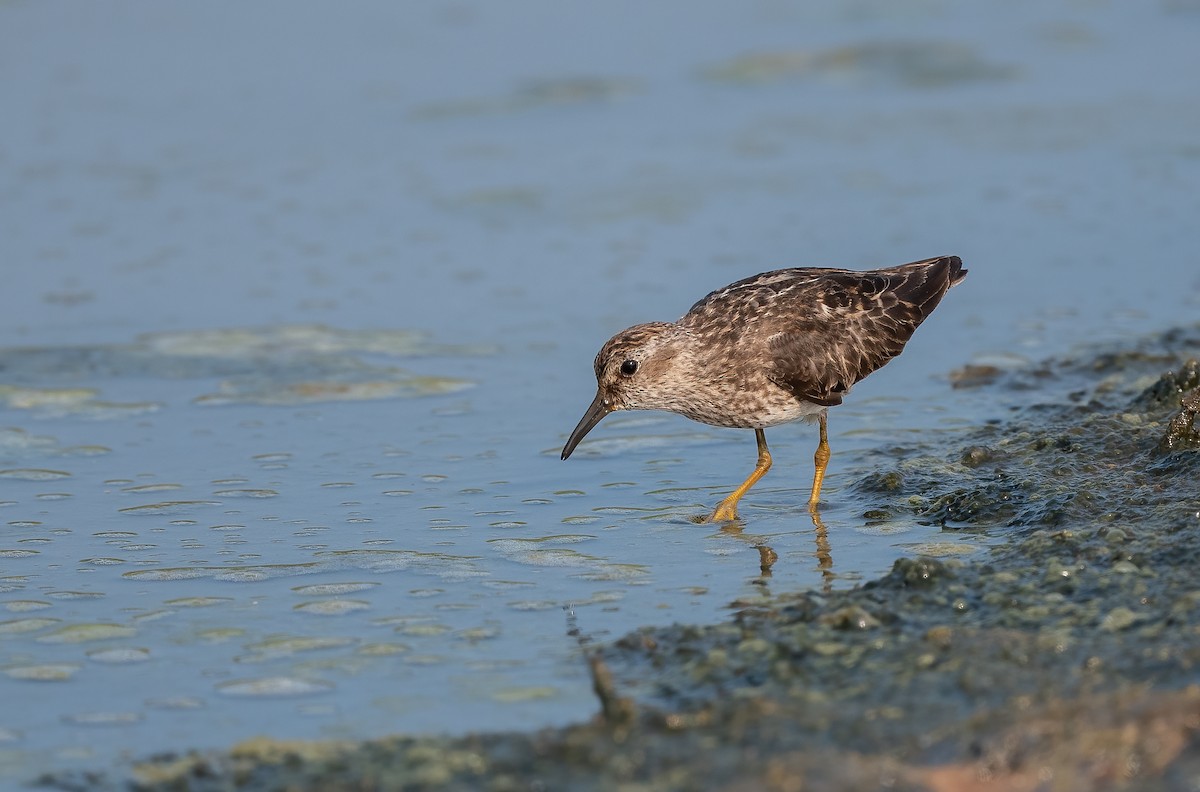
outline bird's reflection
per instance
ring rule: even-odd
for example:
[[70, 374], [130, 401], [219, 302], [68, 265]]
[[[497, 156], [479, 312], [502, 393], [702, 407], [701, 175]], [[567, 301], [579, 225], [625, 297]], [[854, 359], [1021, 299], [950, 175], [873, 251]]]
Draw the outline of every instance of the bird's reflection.
[[[815, 505], [807, 510], [814, 528], [815, 546], [814, 556], [822, 577], [822, 590], [826, 592], [831, 591], [836, 574], [833, 568], [833, 562], [827, 527], [820, 516], [819, 510]], [[720, 529], [722, 533], [751, 543], [759, 551], [760, 569], [759, 583], [763, 583], [772, 576], [773, 565], [778, 561], [778, 553], [760, 536], [745, 533], [745, 522], [739, 519], [724, 523]]]
[[833, 562], [830, 543], [828, 537], [828, 530], [821, 518], [818, 509], [815, 505], [808, 510], [814, 527], [816, 549], [814, 554], [817, 560], [822, 577], [822, 589], [826, 592], [831, 591], [836, 574], [833, 569]]

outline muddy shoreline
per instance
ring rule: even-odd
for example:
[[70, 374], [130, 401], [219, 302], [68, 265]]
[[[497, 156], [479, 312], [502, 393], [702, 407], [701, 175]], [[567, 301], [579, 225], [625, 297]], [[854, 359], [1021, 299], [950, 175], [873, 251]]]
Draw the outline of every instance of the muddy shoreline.
[[1200, 326], [1011, 371], [974, 367], [955, 373], [955, 386], [1012, 394], [1009, 418], [897, 451], [893, 461], [854, 483], [871, 519], [913, 515], [953, 530], [1004, 530], [1011, 539], [978, 560], [901, 559], [888, 575], [849, 591], [781, 593], [741, 604], [726, 623], [646, 628], [588, 652], [600, 705], [593, 721], [564, 728], [446, 738], [395, 737], [359, 743], [248, 741], [223, 752], [152, 757], [134, 767], [129, 778], [77, 773], [42, 777], [39, 784], [58, 789], [216, 790], [486, 789], [979, 790], [1195, 789], [1200, 780], [1200, 430], [1195, 421], [1200, 405]]

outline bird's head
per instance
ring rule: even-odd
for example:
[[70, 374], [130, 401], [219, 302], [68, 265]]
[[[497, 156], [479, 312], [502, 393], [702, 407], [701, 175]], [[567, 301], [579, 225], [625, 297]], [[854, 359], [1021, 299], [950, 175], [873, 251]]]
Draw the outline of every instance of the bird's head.
[[608, 414], [617, 410], [652, 409], [671, 409], [665, 398], [670, 390], [670, 369], [678, 351], [671, 342], [679, 332], [678, 326], [671, 323], [649, 323], [631, 327], [619, 333], [606, 342], [597, 355], [594, 364], [598, 387], [595, 398], [570, 436], [562, 452], [562, 460], [568, 458], [583, 437]]

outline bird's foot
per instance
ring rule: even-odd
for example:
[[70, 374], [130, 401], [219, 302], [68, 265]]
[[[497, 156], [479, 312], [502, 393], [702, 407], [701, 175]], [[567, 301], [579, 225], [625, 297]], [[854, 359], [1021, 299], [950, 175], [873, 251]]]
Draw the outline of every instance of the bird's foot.
[[716, 508], [709, 519], [710, 522], [719, 523], [725, 523], [738, 520], [738, 516], [736, 506], [736, 502], [730, 503], [727, 501], [722, 501]]

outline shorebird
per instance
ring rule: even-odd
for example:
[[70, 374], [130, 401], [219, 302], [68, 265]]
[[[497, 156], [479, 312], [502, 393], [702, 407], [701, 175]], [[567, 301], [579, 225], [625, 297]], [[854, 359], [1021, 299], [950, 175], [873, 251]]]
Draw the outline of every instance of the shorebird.
[[758, 452], [757, 465], [749, 477], [716, 507], [710, 519], [719, 523], [737, 519], [737, 503], [773, 464], [763, 429], [800, 419], [819, 422], [819, 440], [808, 507], [815, 512], [830, 455], [827, 434], [827, 408], [840, 404], [853, 385], [900, 354], [908, 340], [950, 289], [967, 275], [958, 256], [942, 256], [890, 268], [864, 271], [824, 268], [791, 268], [762, 273], [709, 293], [677, 321], [635, 325], [618, 333], [602, 346], [594, 361], [598, 392], [561, 451], [564, 461], [603, 417], [617, 410], [668, 410], [709, 425], [755, 429]]

